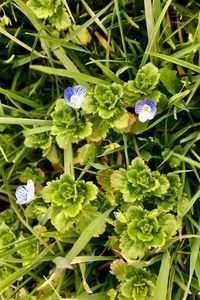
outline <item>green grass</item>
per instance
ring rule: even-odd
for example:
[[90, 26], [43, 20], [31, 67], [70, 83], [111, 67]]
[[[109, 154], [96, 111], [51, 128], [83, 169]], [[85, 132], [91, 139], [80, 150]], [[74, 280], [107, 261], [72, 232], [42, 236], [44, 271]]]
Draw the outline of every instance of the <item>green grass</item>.
[[[125, 0], [101, 1], [57, 1], [54, 6], [31, 9], [33, 1], [11, 0], [1, 2], [0, 9], [0, 196], [1, 207], [0, 216], [0, 300], [37, 299], [118, 300], [140, 300], [138, 293], [142, 292], [145, 300], [199, 300], [200, 280], [200, 225], [199, 201], [200, 193], [199, 108], [200, 63], [200, 22], [198, 1], [176, 1], [172, 0], [138, 1]], [[176, 234], [172, 236], [165, 232], [165, 242], [158, 246], [159, 233], [154, 233], [157, 238], [154, 245], [145, 250], [145, 254], [140, 257], [129, 256], [125, 250], [127, 240], [122, 242], [125, 227], [130, 234], [141, 234], [128, 227], [127, 212], [131, 206], [142, 207], [155, 217], [157, 206], [161, 198], [175, 203], [169, 208], [165, 208], [164, 215], [171, 214], [176, 221]], [[63, 99], [64, 88], [83, 85], [87, 91], [88, 107], [70, 111], [68, 106], [62, 108], [57, 121], [64, 114], [61, 125], [57, 125], [55, 115], [58, 99]], [[157, 103], [157, 113], [154, 119], [141, 124], [134, 110], [137, 100], [152, 99]], [[35, 185], [35, 199], [26, 205], [16, 205], [15, 191], [18, 186], [25, 183], [31, 178]], [[162, 196], [150, 191], [144, 198], [128, 201], [124, 192], [125, 187], [132, 189], [131, 198], [142, 185], [142, 196], [156, 177], [155, 184], [161, 185]], [[104, 116], [114, 108], [108, 109], [111, 97], [104, 97], [108, 88], [118, 86], [113, 93], [117, 94], [121, 88], [123, 92], [112, 117]], [[138, 170], [132, 178], [126, 177], [132, 161], [137, 157], [141, 158], [151, 171]], [[57, 182], [62, 174], [71, 176], [71, 185], [66, 181], [58, 198], [51, 195], [60, 188]], [[169, 174], [178, 175], [181, 184], [170, 182], [170, 190], [163, 196]], [[74, 194], [70, 211], [65, 207], [72, 189]], [[148, 285], [148, 294], [134, 287], [141, 284]], [[71, 23], [63, 29], [55, 28], [64, 24], [68, 17]], [[58, 3], [64, 15], [56, 18]], [[56, 132], [57, 127], [67, 126], [68, 131]], [[96, 101], [95, 91], [99, 89], [102, 93]], [[53, 181], [54, 187], [47, 193], [44, 188], [50, 186]], [[149, 62], [153, 63], [148, 72], [144, 71]], [[49, 14], [49, 18], [37, 16], [42, 13]], [[62, 224], [66, 224], [66, 229], [60, 229]], [[155, 84], [153, 76], [159, 77]], [[125, 180], [119, 189], [120, 180]], [[141, 277], [137, 277], [138, 272], [143, 272]], [[149, 174], [146, 182], [145, 171]], [[138, 72], [143, 72], [138, 80]], [[125, 126], [127, 115], [129, 124]], [[82, 190], [76, 182], [81, 182]]]

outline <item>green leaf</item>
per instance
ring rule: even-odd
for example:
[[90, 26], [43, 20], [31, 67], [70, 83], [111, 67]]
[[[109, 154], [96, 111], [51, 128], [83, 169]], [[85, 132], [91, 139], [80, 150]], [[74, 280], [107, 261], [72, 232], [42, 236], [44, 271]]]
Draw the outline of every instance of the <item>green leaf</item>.
[[51, 0], [45, 1], [47, 0], [30, 0], [27, 2], [27, 6], [35, 13], [37, 17], [41, 19], [43, 18], [45, 19], [50, 16], [53, 16], [54, 12], [57, 8], [60, 2], [60, 0]]
[[170, 93], [173, 95], [180, 91], [182, 84], [180, 80], [177, 76], [177, 72], [175, 70], [171, 70], [166, 68], [163, 68], [159, 70], [159, 71], [161, 75], [160, 77], [160, 81], [161, 81], [168, 91]]
[[140, 69], [139, 70], [134, 81], [132, 85], [132, 88], [134, 92], [139, 93], [148, 94], [151, 90], [155, 89], [156, 85], [158, 84], [160, 75], [157, 67], [152, 64], [153, 63], [148, 63]]
[[59, 5], [53, 15], [48, 17], [48, 19], [52, 26], [55, 26], [57, 30], [64, 30], [70, 27], [71, 23], [71, 20], [68, 14], [65, 10], [63, 5]]
[[95, 158], [97, 154], [97, 152], [96, 145], [92, 143], [87, 143], [89, 144], [86, 144], [78, 149], [78, 154], [76, 160], [76, 162], [81, 163], [79, 164], [84, 165], [89, 161], [93, 161]]
[[92, 116], [90, 120], [91, 120], [92, 124], [92, 133], [88, 138], [89, 141], [94, 142], [98, 142], [106, 137], [106, 136], [108, 132], [109, 128], [108, 124], [104, 120], [100, 118], [96, 115]]

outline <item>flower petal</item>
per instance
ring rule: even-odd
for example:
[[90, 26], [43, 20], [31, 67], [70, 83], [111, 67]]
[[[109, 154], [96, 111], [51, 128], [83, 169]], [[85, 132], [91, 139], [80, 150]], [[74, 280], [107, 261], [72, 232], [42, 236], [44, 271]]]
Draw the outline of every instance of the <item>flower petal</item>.
[[136, 102], [135, 108], [135, 112], [136, 114], [140, 114], [141, 111], [142, 113], [143, 107], [146, 103], [145, 104], [145, 100], [140, 100]]
[[22, 205], [20, 204], [24, 204], [28, 203], [32, 201], [34, 197], [34, 184], [32, 180], [30, 178], [27, 182], [27, 185], [21, 185], [17, 187], [15, 194], [17, 200], [16, 203]]
[[156, 113], [156, 111], [151, 111], [149, 112], [148, 113], [148, 119], [151, 120], [155, 117]]
[[80, 97], [83, 98], [86, 96], [86, 91], [85, 87], [79, 85], [77, 86], [76, 86], [72, 89], [74, 89], [74, 94], [75, 94]]
[[27, 203], [33, 200], [35, 191], [34, 184], [32, 180], [30, 178], [27, 182], [27, 191], [28, 189], [27, 198]]
[[147, 121], [148, 119], [149, 113], [147, 112], [141, 112], [138, 116], [139, 121], [142, 122], [142, 123]]
[[27, 201], [27, 195], [28, 191], [27, 190], [27, 186], [25, 185], [22, 185], [18, 186], [16, 190], [15, 195], [17, 199], [16, 203], [19, 204], [25, 204]]

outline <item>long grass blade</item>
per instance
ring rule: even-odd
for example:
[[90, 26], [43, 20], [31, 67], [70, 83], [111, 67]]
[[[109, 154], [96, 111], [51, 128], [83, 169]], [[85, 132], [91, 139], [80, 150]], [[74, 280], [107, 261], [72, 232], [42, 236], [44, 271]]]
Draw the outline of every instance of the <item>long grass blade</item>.
[[168, 279], [169, 275], [170, 267], [170, 261], [171, 259], [168, 251], [166, 251], [163, 255], [162, 262], [160, 267], [159, 274], [157, 280], [155, 292], [153, 299], [154, 300], [166, 300], [167, 294]]
[[73, 78], [75, 81], [84, 80], [91, 83], [96, 84], [106, 84], [107, 82], [98, 78], [86, 74], [80, 73], [78, 73], [70, 71], [64, 69], [47, 67], [38, 65], [31, 65], [30, 68], [38, 71], [43, 72], [50, 75], [55, 75], [69, 78]]
[[165, 60], [174, 64], [179, 65], [194, 71], [198, 73], [200, 73], [200, 67], [191, 63], [185, 61], [168, 55], [156, 53], [154, 52], [149, 52], [147, 51], [148, 54], [159, 58], [163, 60]]

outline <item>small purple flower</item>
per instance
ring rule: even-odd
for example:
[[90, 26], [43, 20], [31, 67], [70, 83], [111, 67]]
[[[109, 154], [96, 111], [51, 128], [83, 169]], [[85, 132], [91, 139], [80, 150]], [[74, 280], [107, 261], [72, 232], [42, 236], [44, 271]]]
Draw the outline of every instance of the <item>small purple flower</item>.
[[86, 95], [86, 91], [85, 87], [79, 85], [74, 87], [69, 87], [64, 90], [64, 97], [66, 101], [67, 104], [72, 107], [78, 109], [80, 108], [83, 101]]
[[135, 108], [135, 113], [138, 114], [138, 118], [140, 122], [146, 122], [147, 120], [151, 120], [155, 117], [156, 113], [156, 103], [152, 100], [148, 99], [146, 100], [141, 100], [137, 101]]
[[34, 197], [34, 184], [32, 180], [30, 178], [27, 182], [27, 185], [21, 185], [17, 187], [15, 194], [17, 200], [16, 203], [21, 205], [22, 204], [26, 204], [32, 201]]

